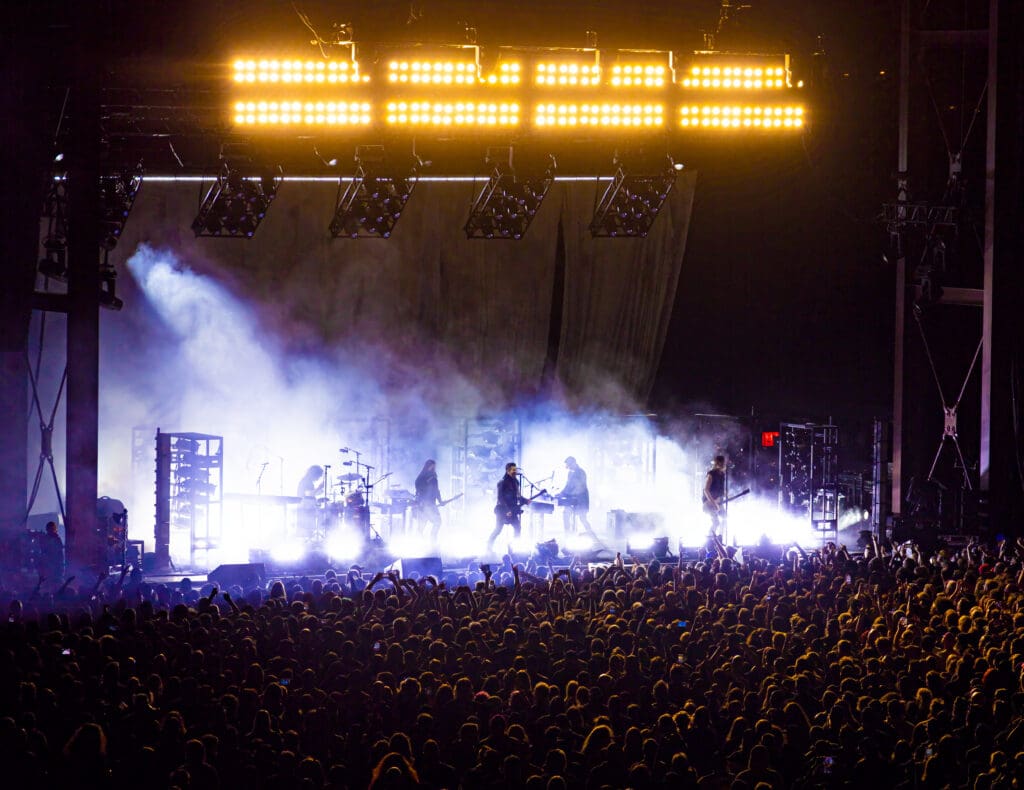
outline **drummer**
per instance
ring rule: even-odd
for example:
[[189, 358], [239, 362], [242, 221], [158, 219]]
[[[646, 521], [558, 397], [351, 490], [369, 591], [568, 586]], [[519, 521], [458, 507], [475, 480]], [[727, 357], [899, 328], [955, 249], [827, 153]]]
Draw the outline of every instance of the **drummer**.
[[315, 499], [319, 490], [321, 489], [321, 482], [324, 477], [324, 471], [322, 467], [314, 465], [309, 467], [297, 485], [296, 495], [303, 499]]

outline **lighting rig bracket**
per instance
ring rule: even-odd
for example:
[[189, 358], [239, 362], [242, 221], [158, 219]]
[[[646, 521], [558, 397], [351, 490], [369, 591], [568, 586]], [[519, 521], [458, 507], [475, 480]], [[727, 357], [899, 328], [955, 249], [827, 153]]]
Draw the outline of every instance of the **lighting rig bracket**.
[[675, 182], [678, 171], [683, 168], [669, 156], [664, 157], [662, 170], [643, 174], [632, 174], [623, 159], [616, 155], [614, 162], [617, 168], [596, 209], [590, 227], [591, 235], [595, 238], [625, 238], [646, 237], [651, 227]]
[[496, 239], [519, 240], [526, 233], [554, 180], [558, 162], [552, 154], [542, 176], [522, 178], [517, 175], [514, 165], [514, 149], [510, 147], [488, 148], [485, 162], [493, 166], [491, 176], [475, 200], [464, 228], [467, 239]]
[[340, 181], [334, 216], [328, 228], [333, 238], [389, 238], [408, 201], [418, 181], [419, 169], [427, 164], [413, 153], [413, 162], [405, 176], [385, 175], [386, 161], [384, 146], [378, 145], [357, 146], [355, 156], [356, 170], [350, 182]]
[[247, 156], [234, 155], [225, 150], [221, 153], [219, 174], [216, 181], [207, 193], [202, 203], [198, 214], [191, 226], [196, 237], [228, 237], [251, 238], [262, 221], [270, 204], [275, 198], [282, 179], [282, 170], [280, 166], [263, 168], [258, 176], [253, 175], [256, 170], [251, 159]]

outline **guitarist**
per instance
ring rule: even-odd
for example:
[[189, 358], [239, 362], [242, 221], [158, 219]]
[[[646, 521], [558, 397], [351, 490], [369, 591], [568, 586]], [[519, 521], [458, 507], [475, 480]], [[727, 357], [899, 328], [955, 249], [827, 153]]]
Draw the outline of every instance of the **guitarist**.
[[710, 536], [719, 536], [724, 512], [726, 485], [726, 459], [724, 455], [715, 455], [713, 463], [706, 476], [703, 493], [703, 510], [711, 516]]
[[432, 459], [427, 459], [415, 481], [415, 492], [414, 513], [418, 522], [421, 526], [430, 525], [430, 536], [432, 541], [436, 542], [441, 526], [441, 518], [438, 505], [444, 503], [440, 494], [436, 469], [436, 461]]
[[488, 554], [492, 551], [494, 542], [503, 530], [504, 526], [508, 524], [512, 525], [515, 539], [519, 537], [521, 532], [521, 517], [523, 501], [520, 494], [520, 485], [517, 475], [517, 466], [513, 461], [505, 465], [505, 474], [497, 485], [497, 502], [494, 508], [496, 519], [496, 525], [494, 530], [488, 538], [487, 547]]

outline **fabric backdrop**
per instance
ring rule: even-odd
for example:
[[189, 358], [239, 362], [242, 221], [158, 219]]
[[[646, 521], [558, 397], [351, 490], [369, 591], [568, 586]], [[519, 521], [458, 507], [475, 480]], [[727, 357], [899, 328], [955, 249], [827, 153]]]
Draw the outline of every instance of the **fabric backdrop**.
[[[559, 182], [554, 184], [525, 237], [519, 241], [467, 240], [462, 229], [474, 197], [486, 181], [418, 183], [390, 239], [331, 239], [327, 230], [333, 212], [337, 186], [330, 183], [285, 182], [253, 239], [195, 238], [189, 228], [208, 183], [145, 182], [114, 255], [120, 265], [142, 242], [174, 252], [187, 267], [218, 280], [244, 302], [252, 304], [260, 322], [294, 349], [313, 353], [331, 348], [375, 366], [383, 382], [398, 385], [411, 373], [452, 370], [477, 387], [492, 407], [542, 391], [546, 361], [555, 387], [570, 403], [600, 405], [644, 404], [658, 368], [682, 266], [697, 175], [682, 173], [646, 239], [591, 239], [588, 228], [593, 209], [607, 182]], [[556, 267], [564, 264], [564, 286], [556, 289]], [[561, 297], [560, 310], [552, 311], [555, 296]], [[561, 317], [552, 336], [552, 316]]]

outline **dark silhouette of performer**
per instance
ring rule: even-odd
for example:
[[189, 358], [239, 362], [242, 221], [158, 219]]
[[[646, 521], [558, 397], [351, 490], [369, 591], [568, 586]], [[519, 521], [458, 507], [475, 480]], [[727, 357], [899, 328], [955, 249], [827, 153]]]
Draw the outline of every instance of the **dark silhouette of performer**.
[[565, 459], [565, 465], [568, 470], [568, 476], [564, 487], [558, 495], [557, 499], [563, 507], [563, 519], [564, 531], [567, 536], [575, 531], [574, 520], [578, 519], [586, 533], [596, 541], [597, 539], [588, 520], [589, 504], [589, 493], [586, 473], [578, 464], [574, 456], [570, 456]]
[[316, 498], [321, 486], [320, 482], [324, 475], [324, 470], [319, 466], [314, 465], [309, 467], [297, 486], [296, 495], [301, 498]]
[[436, 461], [432, 459], [427, 459], [415, 481], [415, 493], [414, 514], [419, 525], [430, 524], [430, 539], [436, 542], [441, 526], [441, 518], [438, 505], [443, 502], [439, 491], [438, 478], [436, 470]]
[[39, 538], [39, 549], [38, 570], [39, 574], [52, 582], [59, 582], [63, 581], [65, 562], [63, 543], [58, 533], [57, 522], [51, 521], [46, 524], [45, 531]]
[[711, 517], [710, 535], [720, 536], [720, 530], [724, 513], [724, 503], [726, 488], [726, 459], [724, 455], [716, 455], [710, 468], [706, 475], [703, 493], [703, 508]]
[[492, 551], [494, 542], [501, 533], [505, 525], [509, 524], [513, 527], [515, 539], [519, 537], [521, 532], [521, 504], [520, 485], [517, 476], [517, 467], [514, 461], [506, 464], [504, 477], [497, 483], [497, 502], [494, 509], [496, 517], [496, 525], [494, 530], [488, 538], [487, 547], [488, 552]]

